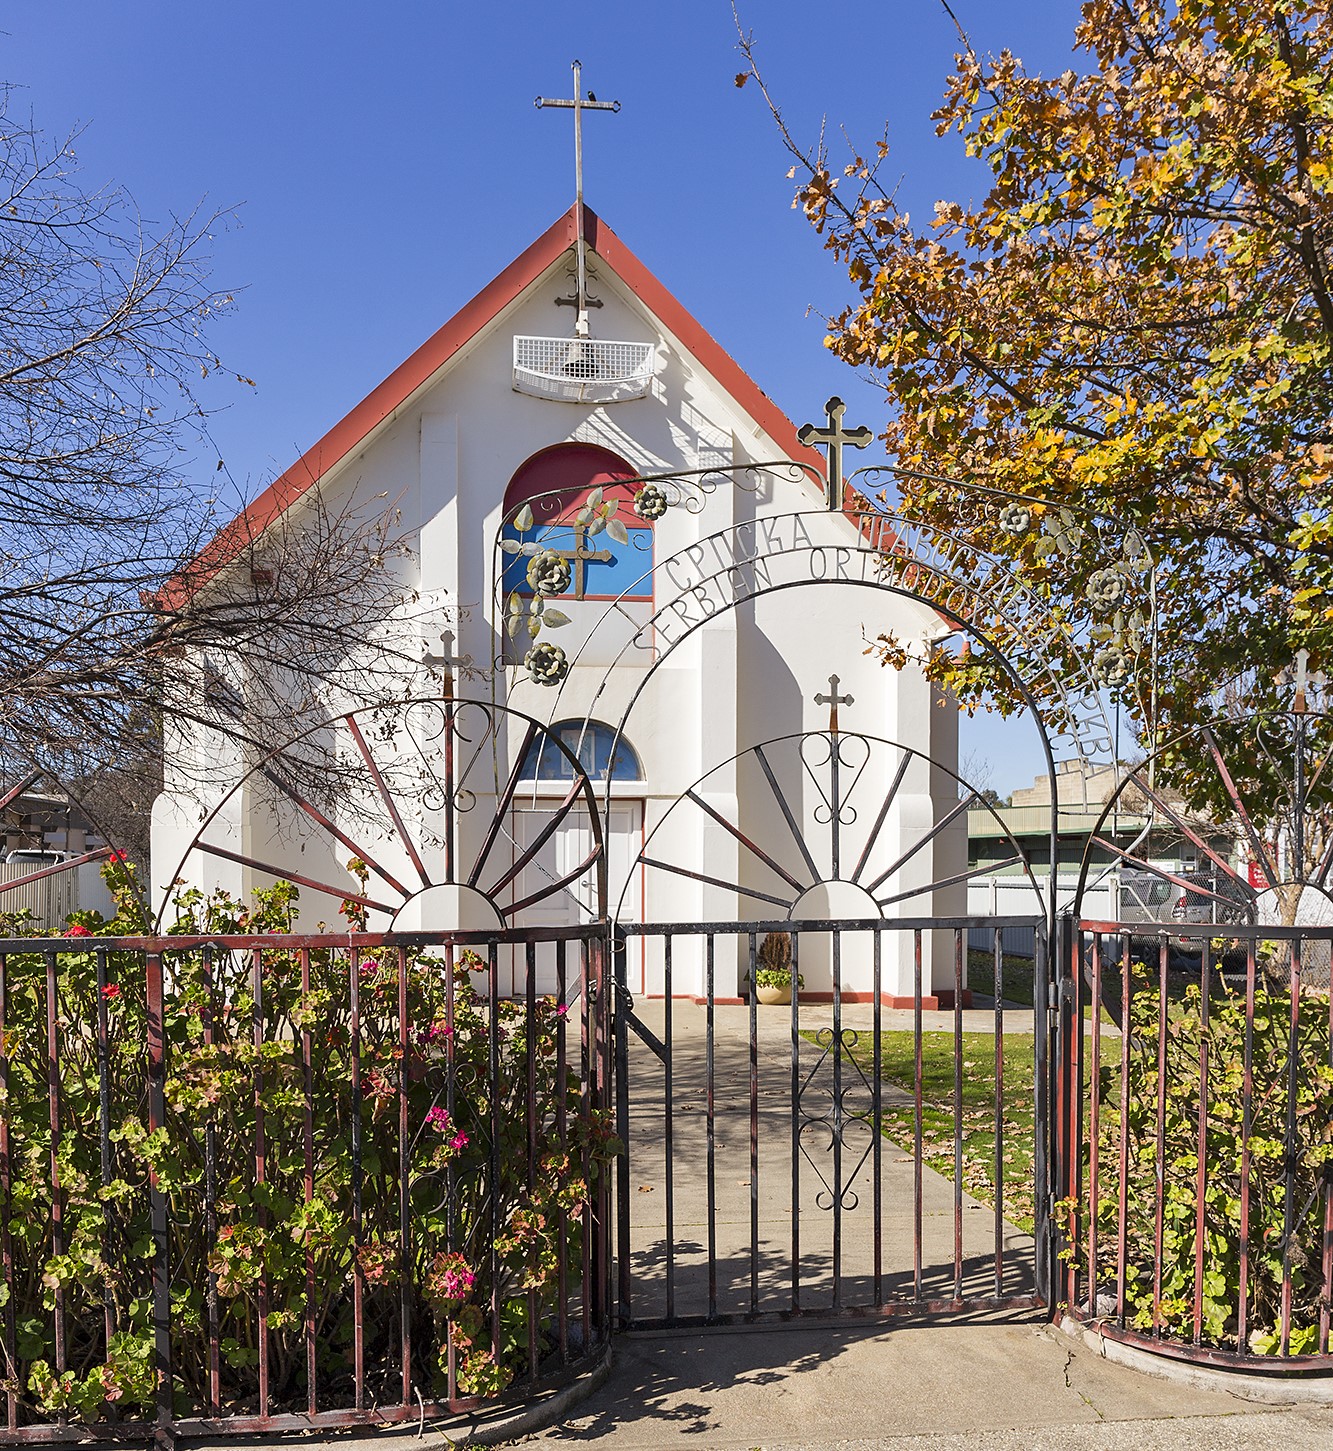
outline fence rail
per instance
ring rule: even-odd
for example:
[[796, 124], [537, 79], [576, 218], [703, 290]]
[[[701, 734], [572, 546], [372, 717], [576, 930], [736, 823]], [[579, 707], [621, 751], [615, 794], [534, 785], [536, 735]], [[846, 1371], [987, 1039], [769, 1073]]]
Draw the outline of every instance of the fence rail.
[[330, 1427], [437, 1416], [557, 1383], [601, 1351], [609, 1327], [608, 1166], [612, 1155], [604, 939], [599, 928], [495, 932], [0, 940], [0, 1254], [5, 1294], [0, 1333], [5, 1365], [2, 1443]]
[[1074, 925], [1061, 1015], [1057, 1128], [1064, 1181], [1065, 1303], [1072, 1318], [1096, 1322], [1102, 1333], [1174, 1357], [1237, 1369], [1332, 1370], [1329, 1303], [1333, 1300], [1333, 1000], [1328, 989], [1333, 930], [1269, 927], [1190, 926], [1161, 929], [1085, 920]]

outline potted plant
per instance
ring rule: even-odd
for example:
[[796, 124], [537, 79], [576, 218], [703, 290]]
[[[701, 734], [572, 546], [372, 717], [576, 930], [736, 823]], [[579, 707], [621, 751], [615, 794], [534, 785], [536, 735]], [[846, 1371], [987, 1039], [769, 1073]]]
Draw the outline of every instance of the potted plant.
[[[790, 1003], [793, 977], [792, 968], [792, 947], [790, 933], [774, 932], [765, 936], [758, 949], [758, 962], [754, 975], [754, 992], [759, 1002], [773, 1005]], [[799, 988], [804, 986], [803, 978], [798, 974], [795, 979]]]

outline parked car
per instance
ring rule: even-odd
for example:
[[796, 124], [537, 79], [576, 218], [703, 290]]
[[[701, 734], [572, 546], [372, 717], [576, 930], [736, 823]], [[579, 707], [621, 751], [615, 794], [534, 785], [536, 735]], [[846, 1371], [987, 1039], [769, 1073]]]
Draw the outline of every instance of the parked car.
[[[1170, 917], [1173, 923], [1194, 925], [1215, 924], [1219, 926], [1247, 924], [1255, 920], [1253, 889], [1234, 875], [1215, 869], [1206, 872], [1182, 873], [1182, 877], [1190, 884], [1183, 888], [1174, 886]], [[1176, 950], [1197, 957], [1205, 939], [1201, 936], [1177, 936], [1170, 939]]]
[[72, 859], [72, 853], [59, 850], [32, 848], [13, 848], [0, 858], [5, 864], [22, 865], [35, 869], [58, 864]]
[[[1168, 878], [1139, 868], [1121, 871], [1119, 921], [1129, 924], [1155, 924], [1162, 927], [1215, 924], [1220, 927], [1254, 921], [1254, 891], [1237, 877], [1211, 865], [1207, 870], [1173, 870]], [[1198, 961], [1205, 935], [1186, 935], [1177, 931], [1167, 935], [1172, 960]], [[1156, 954], [1161, 934], [1131, 938], [1134, 953]]]

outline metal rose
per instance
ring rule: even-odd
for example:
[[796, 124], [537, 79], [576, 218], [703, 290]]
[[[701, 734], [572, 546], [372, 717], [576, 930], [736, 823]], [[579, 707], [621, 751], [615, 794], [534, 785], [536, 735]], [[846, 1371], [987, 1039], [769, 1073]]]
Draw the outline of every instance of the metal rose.
[[646, 483], [634, 494], [633, 507], [635, 514], [646, 520], [657, 520], [665, 514], [669, 502], [666, 493], [658, 484]]
[[1008, 504], [1000, 511], [999, 526], [1005, 532], [1016, 537], [1021, 537], [1027, 533], [1031, 525], [1031, 511], [1019, 504]]
[[1126, 592], [1126, 583], [1124, 577], [1118, 570], [1104, 569], [1093, 573], [1088, 582], [1088, 597], [1092, 607], [1100, 611], [1109, 611], [1119, 606], [1123, 600]]
[[524, 657], [524, 664], [533, 682], [546, 686], [558, 685], [568, 674], [569, 667], [565, 651], [556, 645], [543, 641], [534, 645]]
[[1130, 661], [1124, 651], [1117, 646], [1111, 645], [1097, 654], [1093, 663], [1095, 675], [1101, 684], [1111, 687], [1119, 686], [1127, 680], [1130, 674]]
[[526, 576], [529, 586], [538, 593], [548, 596], [560, 594], [568, 590], [571, 579], [571, 570], [569, 562], [565, 555], [555, 550], [547, 549], [533, 556], [527, 565]]

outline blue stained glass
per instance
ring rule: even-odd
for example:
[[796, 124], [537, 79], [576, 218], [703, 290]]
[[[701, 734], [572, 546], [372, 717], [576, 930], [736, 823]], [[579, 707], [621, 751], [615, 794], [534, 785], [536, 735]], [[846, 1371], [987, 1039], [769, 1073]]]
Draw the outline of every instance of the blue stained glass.
[[[585, 722], [578, 720], [557, 723], [550, 728], [550, 735], [556, 737], [576, 758], [590, 781], [606, 781], [609, 769], [612, 780], [638, 781], [643, 779], [641, 766], [635, 750], [622, 738], [617, 746], [612, 728], [600, 722]], [[573, 779], [573, 769], [568, 759], [543, 737], [533, 743], [522, 765], [521, 780], [568, 781]]]
[[[629, 545], [620, 545], [603, 531], [584, 541], [584, 550], [611, 556], [606, 560], [584, 560], [584, 596], [651, 600], [653, 592], [651, 572], [653, 565], [653, 529], [649, 527], [631, 527], [627, 526]], [[535, 539], [544, 548], [570, 553], [575, 547], [575, 533], [571, 526], [554, 526], [521, 536], [507, 525], [501, 537], [523, 543]], [[503, 575], [504, 593], [515, 591], [524, 597], [533, 593], [526, 580], [527, 556], [506, 554]], [[572, 581], [569, 596], [575, 594]]]

